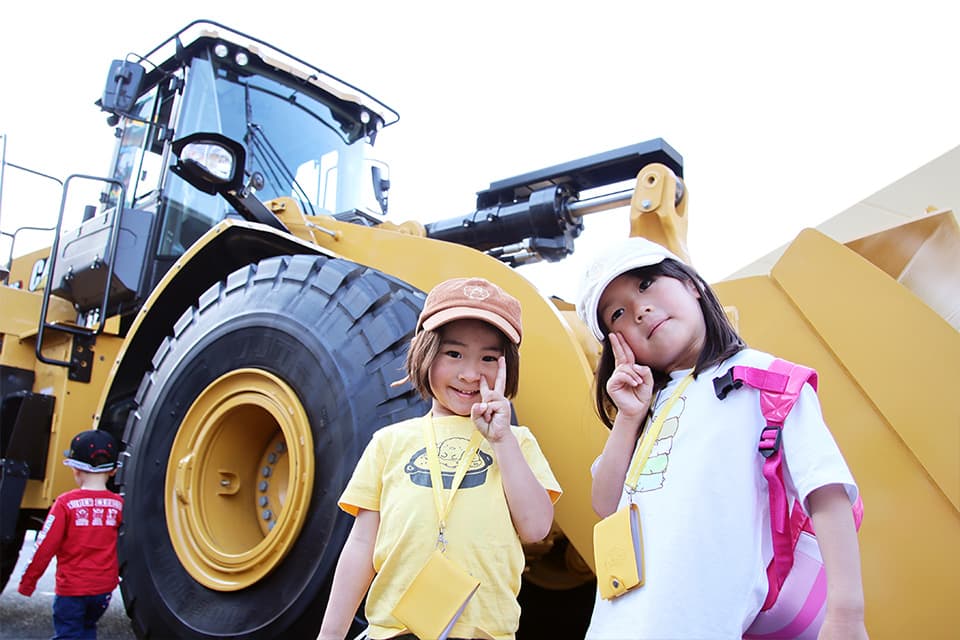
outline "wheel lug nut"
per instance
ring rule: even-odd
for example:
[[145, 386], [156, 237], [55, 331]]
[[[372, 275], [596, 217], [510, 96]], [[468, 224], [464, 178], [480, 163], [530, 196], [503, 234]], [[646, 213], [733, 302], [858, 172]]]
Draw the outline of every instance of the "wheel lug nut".
[[272, 518], [272, 511], [268, 509], [267, 509], [262, 512], [262, 518], [267, 521], [270, 521]]
[[272, 452], [271, 452], [268, 457], [268, 462], [271, 464], [275, 464], [278, 458], [277, 454]]
[[262, 470], [262, 474], [264, 478], [270, 477], [272, 469], [268, 466], [264, 466]]
[[267, 496], [261, 496], [259, 500], [259, 503], [261, 507], [266, 507], [269, 501]]
[[266, 480], [262, 480], [258, 485], [258, 489], [262, 492], [266, 492], [268, 488], [269, 484]]

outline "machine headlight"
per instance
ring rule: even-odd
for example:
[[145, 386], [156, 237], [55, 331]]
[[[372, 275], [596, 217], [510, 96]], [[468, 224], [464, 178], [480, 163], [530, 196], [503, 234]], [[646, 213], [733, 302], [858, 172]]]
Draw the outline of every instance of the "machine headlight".
[[233, 174], [235, 161], [233, 153], [228, 149], [218, 144], [209, 142], [194, 142], [186, 145], [180, 153], [181, 160], [188, 162], [193, 162], [209, 174], [210, 179], [220, 182], [229, 182]]

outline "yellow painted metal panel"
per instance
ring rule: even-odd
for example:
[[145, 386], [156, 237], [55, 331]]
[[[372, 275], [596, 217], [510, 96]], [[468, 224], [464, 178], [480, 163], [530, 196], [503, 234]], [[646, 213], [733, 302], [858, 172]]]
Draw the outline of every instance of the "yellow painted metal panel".
[[807, 229], [797, 238], [774, 268], [772, 274], [815, 329], [915, 455], [956, 509], [960, 509], [960, 406], [956, 395], [960, 389], [960, 333], [913, 294], [875, 266], [817, 231]]
[[[38, 331], [40, 314], [42, 303], [42, 291], [33, 292], [5, 286], [0, 286], [0, 308], [4, 309], [0, 317], [0, 334], [15, 336], [22, 339], [35, 335]], [[47, 322], [73, 322], [77, 315], [71, 304], [59, 297], [51, 296], [48, 306], [47, 317]]]
[[12, 259], [8, 281], [11, 286], [29, 290], [31, 284], [35, 284], [39, 288], [43, 288], [46, 284], [46, 275], [43, 271], [50, 252], [50, 247], [45, 247]]

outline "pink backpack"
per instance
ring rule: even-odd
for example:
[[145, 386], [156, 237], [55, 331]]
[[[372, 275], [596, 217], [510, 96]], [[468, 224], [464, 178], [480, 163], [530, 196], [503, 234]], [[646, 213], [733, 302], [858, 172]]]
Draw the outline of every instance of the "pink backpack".
[[[760, 390], [761, 411], [768, 424], [761, 433], [758, 449], [764, 459], [762, 472], [768, 483], [771, 527], [774, 555], [767, 569], [768, 594], [759, 614], [743, 637], [748, 640], [815, 639], [823, 622], [826, 598], [826, 577], [810, 517], [804, 512], [799, 500], [795, 501], [793, 511], [788, 514], [788, 501], [782, 473], [783, 452], [781, 447], [784, 422], [796, 401], [804, 384], [809, 382], [813, 389], [817, 389], [817, 373], [812, 369], [776, 358], [767, 370], [736, 365], [714, 381], [716, 396], [722, 400], [731, 391], [745, 384]], [[852, 508], [857, 529], [862, 521], [863, 507], [859, 498]]]

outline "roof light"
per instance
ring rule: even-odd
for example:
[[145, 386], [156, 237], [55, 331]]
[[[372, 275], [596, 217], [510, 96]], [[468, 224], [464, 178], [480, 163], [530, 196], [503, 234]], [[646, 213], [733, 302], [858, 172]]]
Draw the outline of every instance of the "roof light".
[[218, 43], [214, 48], [214, 53], [218, 58], [223, 58], [227, 56], [229, 52], [228, 47], [222, 43]]
[[235, 56], [235, 61], [237, 65], [242, 66], [246, 66], [249, 61], [248, 55], [244, 52], [238, 52]]

